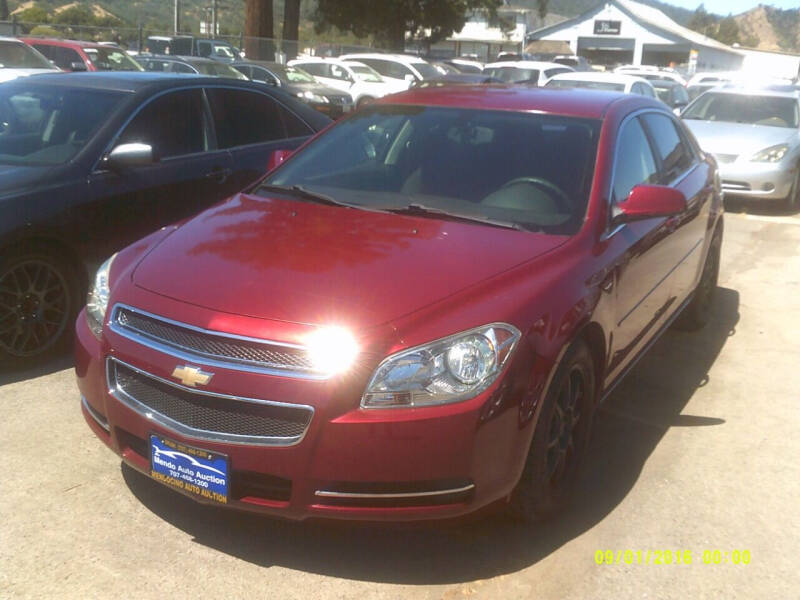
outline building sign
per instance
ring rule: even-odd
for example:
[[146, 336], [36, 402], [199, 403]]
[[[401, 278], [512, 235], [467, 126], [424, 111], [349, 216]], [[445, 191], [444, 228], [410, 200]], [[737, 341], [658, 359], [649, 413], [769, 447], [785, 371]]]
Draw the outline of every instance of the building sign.
[[617, 20], [594, 20], [594, 34], [611, 35], [619, 35], [621, 31], [621, 21]]

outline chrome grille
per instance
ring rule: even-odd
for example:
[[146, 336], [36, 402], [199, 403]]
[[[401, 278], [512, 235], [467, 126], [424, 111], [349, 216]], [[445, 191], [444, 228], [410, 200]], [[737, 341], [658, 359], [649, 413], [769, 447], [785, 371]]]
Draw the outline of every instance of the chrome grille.
[[118, 304], [111, 320], [115, 330], [123, 335], [131, 333], [162, 345], [202, 358], [206, 358], [226, 363], [235, 363], [268, 369], [305, 374], [309, 376], [320, 375], [316, 372], [304, 348], [263, 341], [204, 330], [169, 320]]
[[350, 96], [345, 96], [329, 95], [327, 97], [330, 103], [335, 104], [343, 105], [352, 103], [352, 100]]
[[313, 409], [308, 406], [284, 404], [191, 390], [146, 373], [122, 362], [109, 358], [107, 364], [108, 377], [111, 390], [115, 397], [138, 412], [145, 414], [154, 421], [168, 428], [196, 438], [244, 443], [287, 445], [296, 443], [302, 439], [313, 415]]

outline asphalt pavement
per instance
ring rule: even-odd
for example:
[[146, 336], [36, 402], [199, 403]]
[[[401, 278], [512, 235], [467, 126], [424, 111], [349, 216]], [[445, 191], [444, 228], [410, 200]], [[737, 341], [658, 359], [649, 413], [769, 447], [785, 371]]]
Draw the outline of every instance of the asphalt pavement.
[[31, 372], [0, 373], [0, 495], [0, 597], [243, 598], [422, 598], [426, 599], [487, 598], [625, 599], [630, 598], [800, 598], [800, 329], [800, 216], [753, 207], [727, 214], [721, 275], [712, 323], [697, 334], [668, 331], [601, 408], [574, 502], [557, 520], [532, 528], [496, 515], [461, 525], [369, 526], [344, 523], [292, 523], [199, 505], [126, 467], [90, 432], [79, 411], [79, 398], [68, 355]]

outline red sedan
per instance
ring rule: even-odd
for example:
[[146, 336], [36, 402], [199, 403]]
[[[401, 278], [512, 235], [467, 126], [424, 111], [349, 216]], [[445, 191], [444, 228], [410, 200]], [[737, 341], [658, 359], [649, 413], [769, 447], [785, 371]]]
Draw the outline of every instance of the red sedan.
[[417, 89], [378, 101], [323, 132], [250, 189], [189, 220], [157, 232], [117, 254], [100, 268], [86, 308], [78, 320], [76, 369], [85, 419], [96, 435], [132, 467], [197, 500], [300, 519], [311, 517], [381, 520], [409, 520], [459, 516], [500, 501], [527, 519], [548, 516], [566, 502], [589, 439], [595, 408], [672, 321], [696, 329], [708, 320], [717, 279], [722, 233], [722, 205], [715, 165], [665, 105], [644, 97], [572, 90], [461, 87]]

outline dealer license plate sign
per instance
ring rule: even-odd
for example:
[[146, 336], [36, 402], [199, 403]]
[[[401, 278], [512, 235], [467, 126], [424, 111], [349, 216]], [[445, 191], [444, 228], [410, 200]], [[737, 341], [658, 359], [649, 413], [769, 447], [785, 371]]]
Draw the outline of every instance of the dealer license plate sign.
[[227, 456], [182, 444], [155, 434], [150, 434], [150, 451], [151, 477], [169, 486], [196, 496], [202, 499], [219, 503], [227, 503], [229, 484], [228, 461]]

